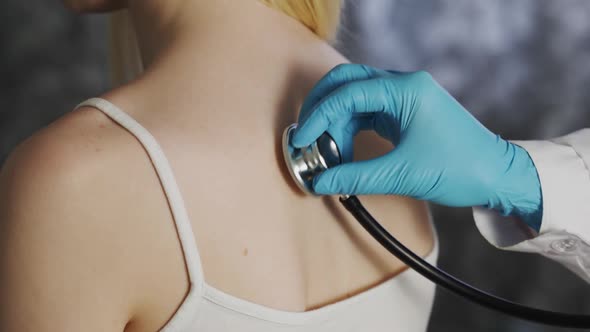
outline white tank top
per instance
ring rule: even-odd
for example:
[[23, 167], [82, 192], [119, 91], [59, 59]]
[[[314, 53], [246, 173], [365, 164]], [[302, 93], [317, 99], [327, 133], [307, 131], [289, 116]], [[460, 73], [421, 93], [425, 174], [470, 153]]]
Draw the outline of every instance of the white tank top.
[[[252, 332], [302, 331], [311, 332], [368, 332], [388, 331], [421, 332], [426, 330], [433, 302], [435, 288], [433, 284], [409, 268], [394, 277], [374, 287], [346, 299], [307, 312], [292, 312], [275, 309], [251, 302], [226, 293], [209, 285], [204, 279], [199, 253], [185, 206], [179, 189], [168, 161], [156, 140], [147, 130], [125, 112], [106, 100], [98, 98], [92, 98], [75, 107], [89, 106], [100, 110], [136, 137], [145, 148], [159, 177], [170, 207], [179, 236], [190, 281], [190, 291], [173, 316], [160, 331], [169, 332], [222, 332], [229, 331]], [[430, 222], [435, 239], [434, 247], [425, 260], [435, 265], [438, 255], [438, 239], [431, 219]]]

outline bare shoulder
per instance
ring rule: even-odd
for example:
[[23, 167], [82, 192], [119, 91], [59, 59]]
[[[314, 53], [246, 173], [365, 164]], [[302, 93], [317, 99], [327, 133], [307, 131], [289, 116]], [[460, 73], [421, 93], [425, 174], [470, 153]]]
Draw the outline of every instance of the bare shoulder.
[[[63, 181], [67, 178], [73, 178], [77, 175], [90, 174], [88, 167], [92, 165], [92, 160], [102, 157], [97, 154], [104, 151], [107, 146], [112, 146], [116, 131], [109, 123], [107, 118], [96, 111], [78, 109], [65, 115], [38, 131], [22, 142], [12, 151], [2, 169], [2, 175], [6, 176], [15, 177], [21, 180], [29, 180], [19, 184], [18, 188], [26, 189], [26, 183], [41, 185], [49, 181]], [[81, 174], [71, 174], [76, 170]]]
[[[97, 110], [81, 108], [66, 115], [34, 134], [15, 148], [0, 171], [0, 288], [3, 300], [11, 303], [0, 303], [0, 331], [123, 331], [132, 319], [139, 301], [138, 293], [143, 290], [137, 282], [150, 266], [143, 257], [148, 242], [154, 238], [136, 236], [141, 221], [149, 232], [160, 226], [154, 223], [150, 226], [150, 220], [139, 206], [152, 203], [156, 206], [163, 199], [148, 158], [137, 141], [128, 133]], [[165, 220], [166, 209], [161, 208]], [[138, 207], [130, 206], [134, 201]]]
[[[10, 204], [11, 210], [29, 210], [33, 207], [43, 213], [76, 215], [94, 209], [110, 197], [102, 192], [108, 187], [115, 188], [119, 181], [118, 174], [113, 166], [117, 155], [121, 164], [125, 164], [125, 150], [131, 143], [129, 138], [103, 115], [98, 110], [78, 109], [63, 116], [20, 143], [10, 154], [0, 172], [0, 189], [7, 199], [2, 201]], [[28, 220], [38, 226], [39, 218]], [[65, 220], [51, 220], [53, 226]], [[91, 220], [78, 224], [88, 225]], [[72, 228], [73, 232], [78, 228]]]
[[[62, 117], [19, 144], [11, 153], [0, 174], [0, 218], [2, 222], [0, 234], [0, 252], [11, 254], [0, 257], [0, 292], [4, 295], [2, 301], [12, 302], [0, 304], [0, 330], [36, 331], [81, 330], [123, 331], [128, 315], [122, 308], [123, 303], [108, 303], [110, 288], [119, 286], [107, 280], [113, 280], [114, 265], [109, 261], [116, 253], [105, 244], [115, 245], [119, 240], [109, 234], [117, 234], [104, 220], [114, 217], [100, 208], [105, 206], [104, 183], [112, 181], [107, 167], [101, 169], [114, 152], [111, 140], [116, 140], [108, 131], [107, 124], [95, 113], [78, 110]], [[74, 309], [79, 315], [67, 314]], [[97, 154], [101, 154], [107, 158], [100, 158]]]

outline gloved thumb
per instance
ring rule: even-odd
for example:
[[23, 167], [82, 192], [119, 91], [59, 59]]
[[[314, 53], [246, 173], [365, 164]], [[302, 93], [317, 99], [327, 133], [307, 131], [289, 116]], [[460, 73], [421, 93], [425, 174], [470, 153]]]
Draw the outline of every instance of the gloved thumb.
[[384, 194], [397, 194], [400, 181], [405, 177], [404, 170], [406, 169], [394, 150], [387, 154], [370, 160], [358, 161], [347, 163], [330, 168], [314, 178], [313, 188], [316, 193], [322, 195], [334, 195], [338, 194], [357, 195]]

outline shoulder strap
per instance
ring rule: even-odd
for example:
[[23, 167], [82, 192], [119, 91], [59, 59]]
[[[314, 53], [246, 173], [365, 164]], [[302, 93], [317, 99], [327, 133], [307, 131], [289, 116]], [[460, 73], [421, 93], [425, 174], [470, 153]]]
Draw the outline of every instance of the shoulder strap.
[[190, 292], [187, 300], [192, 296], [202, 294], [203, 280], [203, 275], [201, 262], [191, 225], [182, 196], [166, 156], [154, 137], [141, 125], [134, 119], [116, 106], [105, 99], [97, 98], [91, 98], [77, 105], [75, 109], [86, 106], [96, 108], [104, 113], [135, 136], [144, 147], [147, 152], [159, 178], [171, 209], [177, 231], [180, 239], [186, 266], [188, 271], [191, 285]]

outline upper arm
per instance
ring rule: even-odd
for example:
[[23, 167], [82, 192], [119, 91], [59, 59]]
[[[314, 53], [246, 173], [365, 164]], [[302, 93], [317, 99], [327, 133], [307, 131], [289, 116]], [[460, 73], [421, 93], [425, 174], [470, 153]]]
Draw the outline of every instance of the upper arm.
[[83, 144], [68, 145], [67, 141], [70, 137], [49, 136], [42, 134], [23, 142], [9, 157], [0, 173], [0, 331], [42, 332], [47, 331], [123, 331], [130, 315], [129, 300], [130, 296], [129, 283], [125, 282], [126, 268], [117, 257], [121, 255], [121, 247], [124, 242], [106, 220], [100, 204], [101, 186], [95, 172], [78, 159], [73, 152], [81, 152], [80, 158], [84, 157]]

